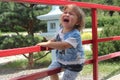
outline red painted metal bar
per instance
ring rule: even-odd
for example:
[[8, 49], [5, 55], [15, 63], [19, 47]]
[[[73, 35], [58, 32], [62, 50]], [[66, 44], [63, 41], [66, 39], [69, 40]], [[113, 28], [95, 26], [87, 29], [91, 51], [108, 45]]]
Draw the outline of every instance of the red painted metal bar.
[[75, 4], [81, 7], [88, 8], [95, 8], [105, 10], [119, 11], [120, 11], [120, 8], [117, 6], [112, 6], [97, 4], [92, 3], [80, 2], [75, 1], [61, 0], [0, 0], [0, 1], [13, 2], [26, 3], [36, 4], [40, 4], [53, 5], [62, 5], [71, 4]]
[[[41, 50], [40, 46], [30, 46], [30, 47], [16, 48], [12, 49], [0, 50], [0, 57], [4, 57], [8, 56], [17, 55], [25, 53], [36, 52], [37, 51], [41, 51]], [[98, 43], [99, 42], [111, 41], [120, 40], [120, 36], [113, 36], [115, 37], [104, 38], [98, 39]], [[84, 44], [90, 44], [94, 41], [90, 40], [85, 40], [81, 42]], [[46, 48], [47, 49], [43, 49], [42, 47], [42, 50], [50, 50]]]
[[[44, 48], [46, 47], [34, 46], [30, 46], [28, 47], [17, 48], [11, 49], [0, 50], [0, 57], [4, 57], [16, 55], [23, 54], [27, 54], [28, 53], [41, 51], [46, 50], [51, 50], [51, 48], [46, 48], [48, 47]], [[92, 40], [87, 40], [83, 41], [83, 44], [88, 44], [92, 42]]]
[[115, 53], [111, 53], [103, 56], [99, 56], [98, 61], [101, 61], [113, 58], [120, 56], [120, 52], [113, 52]]
[[[113, 37], [101, 38], [97, 39], [98, 42], [102, 42], [115, 41], [120, 40], [120, 36], [113, 36]], [[93, 42], [93, 40], [86, 40], [82, 41], [82, 44], [92, 44]]]
[[[101, 56], [98, 57], [98, 62], [110, 59], [120, 56], [120, 51], [118, 52], [116, 52], [105, 55]], [[85, 61], [85, 65], [94, 63], [93, 60], [94, 59], [90, 59]]]
[[82, 44], [91, 44], [92, 42], [92, 40], [86, 40], [82, 41]]
[[98, 80], [98, 43], [97, 38], [98, 40], [97, 31], [97, 10], [94, 8], [92, 8], [92, 34], [93, 46], [92, 51], [93, 49], [93, 80]]
[[0, 50], [0, 57], [4, 57], [8, 56], [17, 55], [25, 53], [29, 53], [38, 51], [42, 51], [41, 50], [40, 46], [33, 46], [29, 47], [17, 48], [12, 49]]
[[61, 72], [61, 68], [55, 68], [57, 69], [43, 71], [42, 72], [38, 72], [27, 75], [23, 75], [15, 78], [9, 79], [12, 80], [35, 80], [46, 77], [47, 76], [55, 74], [53, 73], [57, 73]]
[[[10, 1], [15, 2], [25, 3], [38, 4], [43, 4], [56, 5], [60, 5], [73, 4], [77, 4], [79, 6], [87, 8], [92, 8], [92, 36], [93, 34], [92, 38], [93, 38], [92, 40], [84, 41], [83, 40], [84, 45], [86, 43], [92, 43], [93, 45], [93, 59], [88, 60], [87, 59], [86, 64], [93, 63], [93, 78], [94, 80], [98, 80], [98, 61], [99, 61], [115, 57], [119, 56], [119, 53], [116, 53], [108, 55], [98, 57], [98, 42], [101, 42], [105, 40], [105, 41], [114, 40], [120, 40], [119, 38], [115, 38], [115, 37], [100, 39], [97, 38], [97, 16], [96, 9], [111, 10], [116, 11], [120, 11], [120, 8], [116, 6], [111, 6], [96, 4], [81, 2], [68, 1], [58, 0], [53, 0], [55, 1], [51, 0], [0, 0], [3, 1], [8, 1], [6, 2]], [[34, 51], [35, 50], [31, 50], [30, 49], [31, 48], [27, 47], [24, 49], [19, 48], [18, 51], [18, 52], [13, 49], [11, 50], [6, 51], [7, 50], [0, 50], [1, 56], [5, 56], [15, 55], [19, 54], [26, 53], [26, 51], [26, 50], [30, 50], [31, 51], [27, 51], [27, 53], [30, 52], [34, 52], [38, 50], [39, 52], [38, 47], [39, 46], [35, 47], [34, 45], [34, 49], [37, 49]], [[9, 51], [11, 52], [9, 53], [8, 51]], [[35, 75], [38, 76], [38, 74]], [[24, 79], [27, 80], [27, 79], [28, 78]], [[53, 73], [55, 72], [50, 72]], [[44, 76], [46, 75], [41, 75]], [[33, 78], [32, 76], [31, 79]], [[5, 54], [4, 53], [5, 52], [6, 52]], [[8, 53], [7, 55], [6, 54], [7, 53]], [[21, 80], [23, 80], [22, 78]]]
[[[102, 42], [115, 41], [120, 40], [120, 36], [113, 36], [113, 37], [101, 38], [97, 39], [98, 42]], [[93, 40], [86, 40], [82, 41], [82, 44], [92, 44], [93, 42]], [[94, 32], [94, 34], [95, 34], [95, 33]]]
[[92, 64], [93, 64], [93, 59], [89, 59], [85, 61], [85, 65]]
[[112, 37], [102, 38], [98, 39], [98, 42], [102, 42], [111, 41], [115, 41], [120, 40], [120, 36], [114, 36]]
[[[35, 80], [43, 78], [47, 76], [54, 75], [52, 74], [61, 72], [61, 68], [57, 68], [52, 70], [47, 70], [40, 72], [38, 72], [26, 75], [22, 75], [11, 79], [9, 80]], [[114, 52], [116, 53], [111, 53], [107, 55], [101, 56], [98, 57], [98, 61], [101, 61], [113, 58], [120, 56], [120, 52]], [[86, 60], [85, 64], [92, 64], [93, 63], [93, 59], [88, 59], [90, 60]]]
[[46, 47], [34, 46], [30, 46], [28, 47], [16, 48], [12, 49], [0, 50], [0, 57], [4, 57], [16, 55], [23, 54], [27, 54], [32, 52], [36, 52], [46, 50], [50, 50], [51, 48]]
[[[61, 68], [57, 68], [52, 70], [47, 70], [40, 72], [38, 72], [26, 75], [22, 75], [11, 79], [9, 80], [34, 80], [44, 78], [44, 77], [52, 75], [52, 74], [61, 72]], [[98, 57], [98, 61], [101, 61], [113, 58], [120, 56], [120, 52], [114, 52], [116, 53], [111, 53], [107, 55], [101, 56]], [[94, 63], [93, 62], [93, 59], [88, 59], [90, 60], [86, 60], [85, 65], [90, 64]]]

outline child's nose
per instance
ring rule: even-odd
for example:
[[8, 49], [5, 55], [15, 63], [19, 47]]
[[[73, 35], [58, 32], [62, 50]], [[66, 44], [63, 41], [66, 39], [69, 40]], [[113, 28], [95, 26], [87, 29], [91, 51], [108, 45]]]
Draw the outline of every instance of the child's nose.
[[69, 13], [66, 13], [67, 16], [69, 16]]

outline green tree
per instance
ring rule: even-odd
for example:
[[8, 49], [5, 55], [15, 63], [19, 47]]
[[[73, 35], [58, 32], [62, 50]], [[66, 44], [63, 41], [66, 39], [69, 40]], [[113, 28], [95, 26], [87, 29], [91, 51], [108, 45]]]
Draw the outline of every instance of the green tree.
[[[120, 6], [120, 0], [78, 0], [76, 1], [83, 2], [87, 2], [94, 3], [107, 5], [116, 6]], [[105, 15], [109, 15], [108, 14], [111, 16], [113, 16], [114, 12], [115, 11], [106, 11], [108, 12], [104, 11], [104, 16]], [[86, 10], [85, 9], [85, 13], [90, 14], [90, 11]], [[99, 13], [103, 13], [103, 11], [101, 12]], [[120, 14], [120, 13], [119, 12], [119, 14]]]
[[[16, 32], [18, 36], [19, 34], [20, 36], [19, 32], [20, 30], [25, 31], [29, 34], [27, 35], [30, 35], [34, 37], [34, 32], [44, 28], [45, 29], [46, 25], [45, 27], [44, 23], [40, 24], [42, 22], [35, 17], [42, 14], [43, 14], [49, 11], [50, 7], [49, 9], [49, 6], [45, 6], [43, 7], [39, 5], [31, 4], [16, 3], [6, 2], [0, 2], [0, 27], [1, 31], [3, 30], [5, 31]], [[33, 65], [33, 53], [32, 53], [26, 58], [28, 58], [30, 65], [31, 68]], [[32, 43], [31, 44], [32, 46]]]
[[[103, 42], [99, 43], [99, 53], [100, 57], [102, 55], [110, 54], [111, 53], [120, 51], [120, 45], [119, 47], [120, 41], [119, 40], [115, 41]], [[120, 31], [120, 25], [119, 24], [120, 22], [117, 22], [113, 25], [107, 24], [109, 25], [104, 26], [103, 30], [101, 31], [99, 37], [102, 38], [115, 36], [119, 36], [120, 34], [119, 35]], [[120, 57], [117, 57], [109, 60], [110, 62], [113, 61], [119, 61]]]
[[24, 4], [18, 3], [20, 4], [16, 3], [12, 3], [2, 2], [0, 4], [0, 18], [1, 16], [0, 23], [0, 27], [1, 25], [0, 29], [1, 28], [5, 29], [3, 30], [6, 31], [4, 30], [8, 31], [12, 31], [17, 33], [18, 35], [18, 30], [16, 29], [21, 29], [28, 32], [28, 34], [34, 35], [33, 34], [34, 32], [40, 30], [40, 27], [42, 30], [42, 28], [46, 29], [43, 27], [46, 27], [44, 23], [40, 24], [41, 22], [41, 21], [36, 18], [36, 16], [43, 14], [49, 11], [50, 8], [48, 6], [42, 7], [37, 5], [31, 4]]

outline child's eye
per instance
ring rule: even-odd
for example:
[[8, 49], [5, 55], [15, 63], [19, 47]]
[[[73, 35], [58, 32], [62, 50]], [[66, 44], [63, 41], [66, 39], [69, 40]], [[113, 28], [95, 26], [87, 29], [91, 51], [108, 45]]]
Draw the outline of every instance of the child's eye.
[[64, 14], [67, 14], [72, 15], [72, 13], [70, 12], [64, 12]]
[[73, 15], [73, 13], [71, 12], [68, 13], [71, 15]]
[[64, 14], [67, 14], [67, 12], [64, 12]]

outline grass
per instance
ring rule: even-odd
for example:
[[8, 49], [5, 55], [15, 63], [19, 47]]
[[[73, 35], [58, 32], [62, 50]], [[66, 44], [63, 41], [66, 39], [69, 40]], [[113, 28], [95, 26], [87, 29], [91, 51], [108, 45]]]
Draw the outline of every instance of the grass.
[[[104, 62], [99, 62], [99, 70], [102, 74], [103, 73], [107, 74], [115, 72], [114, 74], [118, 72], [120, 72], [120, 70], [117, 69], [120, 69], [120, 63], [119, 65], [120, 62], [112, 62], [102, 61]], [[117, 71], [116, 72], [116, 70], [117, 70]]]
[[[115, 75], [120, 74], [120, 63], [119, 65], [120, 61], [113, 61], [111, 62], [107, 60], [103, 61], [102, 61], [98, 63], [98, 74], [101, 79], [99, 80], [105, 80]], [[85, 65], [81, 73], [82, 76], [92, 76], [93, 78], [93, 65], [91, 64], [87, 64], [89, 65]], [[86, 57], [86, 59], [88, 59], [92, 58], [92, 51], [85, 51]]]
[[[0, 69], [11, 68], [9, 69], [13, 68], [16, 69], [14, 68], [19, 69], [27, 69], [28, 67], [28, 60], [26, 59], [18, 59], [20, 60], [11, 61], [3, 65], [0, 65]], [[35, 62], [34, 63], [34, 68], [37, 68], [40, 67], [38, 68], [42, 67], [46, 67], [50, 64], [51, 60], [51, 54], [49, 54], [43, 58], [40, 59]], [[42, 51], [42, 53], [43, 53], [43, 52]], [[36, 55], [35, 56], [36, 58]], [[38, 56], [39, 56], [39, 55], [38, 54]]]
[[[99, 80], [105, 80], [115, 75], [120, 74], [120, 63], [119, 65], [120, 62], [108, 62], [104, 61], [106, 62], [102, 61], [104, 62], [99, 62], [98, 66], [99, 64], [98, 69], [98, 77], [102, 78]], [[85, 65], [81, 73], [82, 76], [89, 76], [93, 77], [93, 65], [91, 64], [89, 65]], [[91, 80], [91, 79], [90, 78], [90, 80]]]
[[0, 69], [11, 68], [23, 69], [26, 68], [28, 63], [27, 60], [23, 59], [25, 60], [20, 59], [22, 60], [16, 60], [12, 62], [9, 62], [5, 64], [0, 66]]
[[35, 66], [38, 67], [47, 67], [51, 62], [51, 54], [49, 53], [48, 55], [43, 58], [42, 58], [35, 62]]

